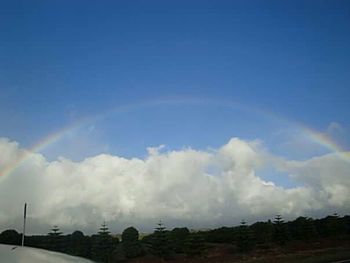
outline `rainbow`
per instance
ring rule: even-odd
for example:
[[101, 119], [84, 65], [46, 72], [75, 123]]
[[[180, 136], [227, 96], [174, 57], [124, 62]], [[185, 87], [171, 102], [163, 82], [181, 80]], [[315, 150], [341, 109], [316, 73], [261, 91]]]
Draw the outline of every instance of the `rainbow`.
[[57, 142], [68, 133], [74, 130], [112, 114], [126, 113], [136, 109], [140, 109], [151, 106], [166, 105], [179, 105], [183, 104], [192, 105], [202, 105], [206, 106], [211, 105], [224, 107], [237, 108], [252, 112], [287, 123], [297, 128], [310, 140], [337, 154], [342, 159], [350, 163], [350, 152], [345, 151], [342, 147], [325, 134], [317, 131], [303, 124], [292, 121], [270, 111], [258, 108], [248, 107], [239, 103], [231, 101], [207, 99], [189, 98], [180, 98], [163, 99], [137, 103], [122, 105], [106, 111], [102, 113], [82, 118], [67, 126], [54, 132], [38, 142], [24, 152], [13, 162], [5, 166], [0, 172], [0, 177], [4, 177], [10, 174], [20, 166], [26, 160], [35, 153], [38, 153], [48, 146]]
[[336, 153], [337, 154], [339, 158], [343, 159], [345, 161], [350, 162], [350, 152], [345, 150], [328, 136], [323, 133], [322, 133], [310, 128], [311, 127], [302, 126], [302, 129], [305, 135], [306, 134], [313, 141], [321, 145], [332, 152]]
[[77, 122], [72, 125], [70, 125], [51, 134], [31, 147], [27, 150], [22, 152], [20, 155], [14, 162], [10, 163], [3, 168], [0, 172], [0, 177], [3, 177], [10, 174], [20, 166], [24, 161], [28, 159], [35, 153], [39, 152], [49, 145], [53, 144], [58, 141], [68, 132], [72, 130], [81, 125], [81, 122]]

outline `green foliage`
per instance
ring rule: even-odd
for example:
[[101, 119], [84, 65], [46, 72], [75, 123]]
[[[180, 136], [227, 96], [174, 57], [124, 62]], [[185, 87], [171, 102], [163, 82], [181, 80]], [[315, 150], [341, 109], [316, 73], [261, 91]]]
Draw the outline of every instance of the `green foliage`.
[[[26, 236], [26, 245], [28, 246], [58, 251], [69, 254], [89, 258], [99, 262], [121, 262], [126, 260], [146, 253], [150, 253], [165, 258], [172, 256], [174, 252], [182, 254], [185, 253], [189, 256], [197, 256], [202, 254], [205, 250], [205, 242], [230, 244], [235, 243], [240, 252], [246, 252], [253, 248], [252, 245], [256, 245], [259, 248], [268, 248], [272, 246], [272, 242], [282, 245], [289, 240], [311, 241], [316, 242], [315, 238], [338, 239], [346, 241], [350, 236], [350, 216], [340, 217], [336, 214], [324, 218], [314, 220], [310, 218], [300, 217], [292, 221], [284, 223], [281, 216], [276, 216], [274, 222], [258, 222], [248, 227], [243, 221], [239, 227], [223, 227], [198, 233], [192, 233], [186, 228], [175, 228], [171, 231], [167, 231], [161, 222], [157, 226], [153, 234], [146, 236], [140, 241], [138, 231], [132, 227], [125, 229], [122, 234], [123, 241], [118, 245], [118, 238], [112, 237], [109, 232], [106, 224], [103, 224], [96, 235], [90, 236], [86, 236], [80, 231], [76, 231], [69, 235], [63, 235], [58, 227], [54, 226], [47, 235]], [[8, 244], [19, 245], [21, 241], [21, 234], [14, 230], [7, 230], [0, 233], [0, 243]]]
[[331, 216], [326, 217], [326, 226], [328, 230], [329, 234], [329, 236], [335, 237], [339, 237], [340, 234], [344, 232], [345, 228], [345, 224], [344, 226], [342, 219], [341, 221], [340, 218], [337, 213], [336, 213]]
[[171, 250], [168, 234], [165, 227], [164, 226], [161, 221], [157, 224], [157, 226], [153, 234], [149, 237], [150, 245], [151, 250], [150, 248], [151, 253], [162, 258], [166, 258], [169, 257], [172, 251]]
[[290, 232], [291, 238], [297, 240], [311, 240], [311, 239], [316, 237], [317, 235], [313, 220], [314, 219], [303, 217], [298, 217], [297, 219], [287, 225]]
[[130, 227], [126, 229], [125, 229], [122, 234], [122, 241], [121, 248], [124, 252], [124, 255], [128, 258], [132, 258], [137, 257], [143, 254], [142, 248], [141, 244], [139, 240], [139, 232], [134, 227]]
[[187, 256], [193, 257], [194, 256], [199, 256], [203, 254], [204, 248], [204, 239], [202, 234], [200, 233], [191, 233], [187, 238], [185, 242], [185, 245], [184, 250]]
[[21, 236], [23, 235], [19, 234], [16, 230], [10, 229], [12, 230], [7, 230], [3, 231], [0, 235], [0, 243], [7, 244], [16, 245], [20, 245], [21, 243]]
[[48, 243], [49, 249], [54, 251], [63, 252], [65, 251], [67, 245], [61, 231], [60, 231], [59, 227], [55, 225], [55, 226], [52, 227], [51, 232], [48, 233], [49, 241]]
[[80, 231], [74, 231], [69, 237], [69, 244], [67, 252], [68, 253], [75, 256], [85, 257], [89, 257], [89, 242], [88, 238], [84, 236], [84, 234]]
[[285, 224], [283, 219], [282, 219], [281, 215], [276, 215], [275, 219], [273, 223], [274, 231], [273, 236], [274, 242], [280, 245], [284, 245], [287, 242], [288, 238], [288, 234], [286, 224]]
[[115, 246], [115, 241], [110, 234], [108, 228], [105, 223], [103, 223], [100, 228], [98, 234], [99, 235], [93, 235], [91, 238], [91, 255], [93, 259], [99, 262], [108, 262], [109, 257], [112, 251], [114, 250]]
[[111, 254], [111, 262], [116, 262], [114, 263], [121, 262], [126, 262], [127, 260], [127, 258], [125, 254], [125, 250], [122, 243], [119, 243], [116, 247]]
[[347, 228], [345, 216], [344, 218], [340, 218], [337, 214], [333, 214], [322, 219], [315, 220], [314, 223], [315, 226], [317, 231], [321, 237], [331, 237], [337, 239], [342, 237], [342, 235], [346, 233], [348, 229]]
[[257, 245], [266, 245], [272, 241], [274, 231], [272, 222], [270, 220], [266, 222], [257, 222], [250, 226], [250, 228], [254, 237], [254, 239]]
[[183, 253], [184, 251], [185, 245], [185, 241], [189, 235], [190, 233], [188, 229], [189, 228], [174, 228], [169, 234], [170, 244], [174, 251], [174, 252], [179, 253]]
[[240, 252], [245, 253], [251, 250], [252, 249], [254, 244], [253, 241], [252, 235], [250, 230], [246, 224], [246, 223], [243, 219], [239, 227], [237, 238], [237, 246]]
[[129, 227], [125, 229], [122, 234], [122, 242], [131, 242], [138, 241], [139, 239], [139, 232], [133, 227]]
[[152, 246], [153, 238], [154, 234], [153, 233], [148, 235], [147, 235], [143, 237], [141, 241], [140, 241], [144, 251], [144, 253], [149, 254], [154, 254]]
[[204, 237], [206, 242], [219, 243], [230, 243], [234, 242], [235, 238], [236, 231], [234, 228], [224, 227], [220, 227], [222, 228], [215, 229], [208, 231], [204, 234]]
[[346, 215], [348, 216], [344, 216], [342, 220], [343, 221], [344, 229], [344, 234], [350, 235], [350, 216]]

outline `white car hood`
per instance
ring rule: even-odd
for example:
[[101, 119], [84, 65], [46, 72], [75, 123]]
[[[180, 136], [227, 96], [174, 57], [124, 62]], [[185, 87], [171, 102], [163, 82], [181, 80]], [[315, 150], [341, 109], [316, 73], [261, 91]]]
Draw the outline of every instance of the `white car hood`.
[[92, 263], [93, 261], [77, 257], [70, 256], [65, 254], [54, 252], [46, 250], [27, 247], [16, 246], [12, 245], [6, 245], [0, 244], [0, 262], [3, 263]]

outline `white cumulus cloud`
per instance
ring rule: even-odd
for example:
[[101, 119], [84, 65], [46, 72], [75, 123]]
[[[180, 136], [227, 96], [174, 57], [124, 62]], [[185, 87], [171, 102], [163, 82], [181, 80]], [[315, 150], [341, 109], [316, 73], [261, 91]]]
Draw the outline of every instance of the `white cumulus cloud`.
[[[149, 155], [144, 158], [131, 158], [102, 154], [77, 162], [62, 158], [50, 162], [42, 154], [32, 153], [12, 172], [0, 178], [0, 226], [4, 229], [14, 227], [20, 230], [23, 202], [29, 202], [29, 233], [45, 233], [51, 225], [57, 224], [65, 231], [80, 229], [93, 234], [104, 219], [114, 231], [121, 231], [125, 226], [133, 225], [144, 231], [150, 231], [160, 218], [169, 226], [210, 227], [237, 224], [241, 219], [256, 220], [270, 218], [279, 213], [288, 218], [304, 215], [324, 215], [330, 212], [347, 213], [350, 207], [350, 163], [334, 154], [330, 154], [303, 161], [285, 160], [268, 152], [260, 141], [245, 141], [234, 137], [220, 148], [208, 151], [196, 150], [190, 148], [174, 151], [159, 152], [165, 146], [148, 148]], [[0, 170], [6, 169], [18, 160], [25, 150], [17, 143], [4, 138], [0, 140]], [[268, 182], [259, 177], [259, 172], [267, 165], [273, 165], [277, 171], [283, 171], [296, 181], [300, 182], [302, 186], [287, 189], [280, 186], [275, 182]]]

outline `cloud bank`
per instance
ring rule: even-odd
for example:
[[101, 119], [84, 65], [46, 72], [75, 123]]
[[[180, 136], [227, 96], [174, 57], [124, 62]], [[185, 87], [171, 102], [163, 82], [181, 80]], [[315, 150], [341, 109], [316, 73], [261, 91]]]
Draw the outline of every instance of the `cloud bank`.
[[[213, 227], [223, 225], [234, 225], [242, 219], [253, 221], [271, 218], [276, 214], [281, 214], [288, 219], [302, 215], [314, 216], [337, 212], [341, 214], [350, 212], [350, 163], [340, 158], [335, 154], [329, 154], [302, 161], [288, 160], [269, 153], [261, 141], [245, 141], [238, 138], [233, 138], [218, 149], [205, 151], [188, 148], [180, 150], [162, 152], [163, 146], [148, 148], [148, 155], [144, 158], [134, 158], [128, 159], [117, 156], [102, 154], [76, 162], [63, 158], [50, 162], [41, 154], [33, 153], [16, 169], [11, 174], [0, 177], [0, 231], [10, 227], [21, 230], [22, 207], [25, 201], [29, 204], [28, 225], [29, 233], [46, 233], [53, 224], [59, 225], [63, 231], [68, 232], [75, 229], [81, 229], [89, 233], [95, 233], [100, 225], [105, 219], [112, 231], [120, 231], [127, 226], [133, 225], [144, 231], [150, 231], [161, 218], [169, 228], [176, 226], [186, 226], [194, 228]], [[26, 150], [21, 148], [17, 143], [3, 137], [0, 141], [0, 170], [4, 169], [10, 164], [16, 162]], [[274, 182], [264, 180], [259, 174], [267, 166], [273, 167], [273, 172], [286, 174], [302, 186], [285, 188]]]

